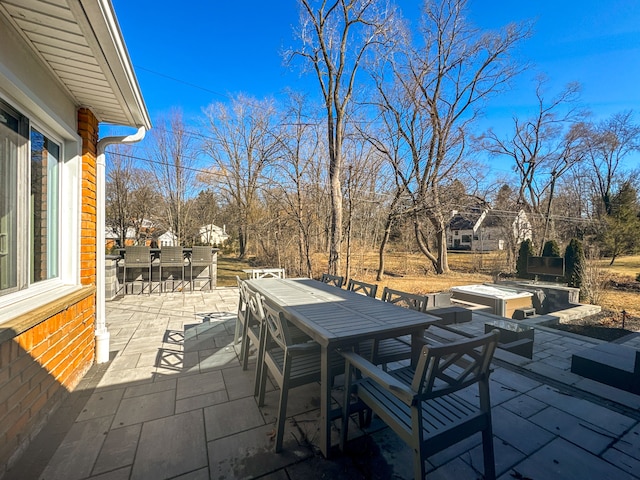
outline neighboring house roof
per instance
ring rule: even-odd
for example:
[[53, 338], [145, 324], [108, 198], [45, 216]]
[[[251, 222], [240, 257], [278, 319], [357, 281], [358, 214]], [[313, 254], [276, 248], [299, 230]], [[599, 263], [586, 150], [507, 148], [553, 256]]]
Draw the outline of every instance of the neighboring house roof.
[[[490, 209], [483, 209], [471, 208], [462, 213], [456, 211], [455, 210], [449, 223], [449, 230], [476, 230], [481, 226], [484, 228], [498, 227], [504, 224], [504, 216], [508, 214], [504, 212], [496, 212]], [[526, 221], [526, 214], [522, 209], [518, 212], [513, 214], [509, 221], [513, 222], [518, 218], [524, 218]]]
[[471, 208], [466, 211], [462, 213], [455, 211], [454, 212], [451, 219], [449, 223], [449, 230], [474, 230], [476, 227], [484, 211], [475, 208]]
[[100, 122], [150, 128], [151, 122], [110, 0], [0, 0], [0, 14], [6, 16], [40, 60], [74, 101], [77, 107], [88, 107]]

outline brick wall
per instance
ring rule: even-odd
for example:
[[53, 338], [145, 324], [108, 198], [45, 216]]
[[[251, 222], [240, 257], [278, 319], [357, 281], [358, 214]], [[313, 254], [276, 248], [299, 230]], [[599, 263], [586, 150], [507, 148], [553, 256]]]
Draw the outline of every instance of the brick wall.
[[93, 363], [95, 354], [95, 322], [96, 300], [95, 296], [96, 274], [96, 158], [98, 134], [98, 123], [91, 110], [79, 109], [78, 114], [78, 132], [82, 139], [82, 177], [80, 261], [82, 290], [43, 306], [3, 325], [0, 334], [4, 340], [0, 345], [0, 477], [13, 460], [17, 458], [67, 395], [74, 389]]
[[81, 108], [78, 113], [78, 132], [83, 139], [82, 154], [83, 158], [82, 179], [81, 226], [81, 276], [83, 285], [96, 285], [96, 279], [96, 165], [98, 134], [98, 121], [90, 110]]
[[26, 447], [34, 434], [38, 431], [56, 407], [79, 382], [93, 362], [94, 354], [94, 329], [95, 297], [94, 293], [52, 316], [9, 341], [0, 344], [0, 458], [4, 464]]

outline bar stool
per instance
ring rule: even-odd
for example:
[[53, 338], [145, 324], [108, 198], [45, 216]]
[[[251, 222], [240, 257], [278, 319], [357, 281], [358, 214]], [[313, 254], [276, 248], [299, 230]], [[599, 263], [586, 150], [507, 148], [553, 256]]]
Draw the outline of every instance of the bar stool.
[[[124, 293], [127, 294], [127, 285], [135, 283], [135, 278], [132, 282], [127, 282], [127, 271], [135, 269], [148, 271], [149, 295], [151, 294], [152, 279], [151, 276], [152, 271], [151, 269], [152, 263], [150, 249], [148, 246], [129, 246], [125, 248], [124, 267], [123, 277], [124, 289]], [[141, 280], [142, 286], [141, 293], [144, 292], [144, 277], [141, 273]], [[133, 285], [132, 287], [132, 294], [133, 292]]]
[[213, 259], [212, 248], [209, 246], [193, 246], [190, 261], [190, 275], [191, 291], [193, 291], [194, 279], [193, 272], [195, 267], [208, 267], [208, 278], [207, 283], [209, 284], [209, 288], [211, 291], [213, 282], [212, 267]]
[[[162, 246], [160, 253], [159, 278], [160, 286], [159, 293], [163, 292], [166, 281], [163, 281], [163, 269], [175, 269], [180, 268], [180, 280], [182, 284], [184, 281], [184, 255], [183, 248], [179, 246]], [[172, 287], [172, 291], [175, 291], [175, 276], [171, 274]]]

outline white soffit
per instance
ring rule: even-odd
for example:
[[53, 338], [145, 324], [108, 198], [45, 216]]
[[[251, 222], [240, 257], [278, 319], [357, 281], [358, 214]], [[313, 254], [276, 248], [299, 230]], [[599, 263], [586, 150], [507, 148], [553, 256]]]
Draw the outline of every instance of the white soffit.
[[77, 106], [90, 108], [100, 122], [121, 125], [151, 128], [150, 120], [110, 0], [0, 0], [0, 15], [7, 16], [38, 58], [43, 62], [74, 100]]

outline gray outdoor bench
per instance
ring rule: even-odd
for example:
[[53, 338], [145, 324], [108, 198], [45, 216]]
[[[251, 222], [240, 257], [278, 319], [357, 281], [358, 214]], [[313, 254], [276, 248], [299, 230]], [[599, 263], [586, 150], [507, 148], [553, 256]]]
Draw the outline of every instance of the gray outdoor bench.
[[591, 348], [589, 348], [572, 355], [571, 372], [590, 379], [636, 394], [640, 394], [640, 351], [623, 345], [608, 343], [603, 343]]

